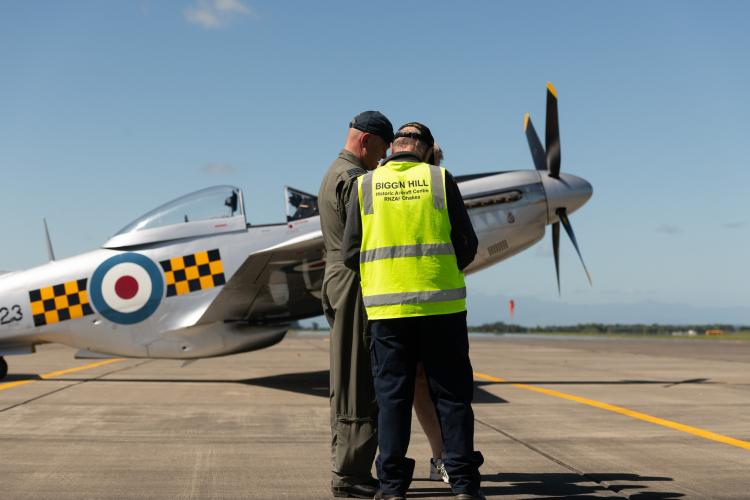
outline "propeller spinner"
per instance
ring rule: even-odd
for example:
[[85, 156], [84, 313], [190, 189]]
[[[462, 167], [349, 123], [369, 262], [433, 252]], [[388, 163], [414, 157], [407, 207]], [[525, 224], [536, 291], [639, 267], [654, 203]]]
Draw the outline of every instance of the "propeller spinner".
[[559, 246], [561, 222], [577, 252], [587, 276], [589, 283], [592, 284], [591, 276], [587, 269], [583, 259], [571, 224], [568, 215], [584, 204], [592, 196], [592, 187], [588, 182], [581, 178], [568, 174], [560, 174], [560, 168], [561, 160], [557, 100], [557, 92], [552, 83], [547, 83], [547, 98], [545, 136], [546, 147], [543, 148], [528, 113], [524, 116], [524, 130], [530, 149], [532, 158], [536, 169], [547, 172], [547, 176], [541, 176], [547, 197], [548, 207], [548, 218], [552, 225], [552, 240], [558, 289], [561, 294], [560, 282]]

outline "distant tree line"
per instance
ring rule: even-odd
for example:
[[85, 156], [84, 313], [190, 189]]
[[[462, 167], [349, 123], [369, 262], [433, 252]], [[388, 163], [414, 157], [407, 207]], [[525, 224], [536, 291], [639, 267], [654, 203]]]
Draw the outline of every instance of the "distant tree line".
[[503, 333], [606, 333], [645, 334], [668, 334], [679, 331], [684, 332], [692, 330], [699, 334], [703, 334], [708, 330], [720, 330], [727, 332], [745, 331], [750, 330], [750, 326], [743, 326], [723, 324], [678, 325], [662, 324], [620, 324], [586, 323], [564, 326], [543, 326], [527, 327], [515, 324], [509, 324], [502, 322], [496, 322], [474, 326], [470, 326], [468, 331], [475, 332]]
[[[681, 325], [663, 324], [624, 324], [586, 323], [563, 326], [538, 326], [530, 327], [502, 322], [496, 322], [467, 327], [470, 332], [502, 333], [602, 333], [645, 334], [670, 334], [674, 332], [686, 332], [692, 330], [699, 334], [704, 334], [708, 330], [720, 330], [727, 332], [750, 331], [750, 325], [710, 324]], [[298, 322], [293, 322], [290, 328], [296, 330], [328, 330], [327, 323], [320, 324], [314, 321], [309, 325], [303, 325]]]

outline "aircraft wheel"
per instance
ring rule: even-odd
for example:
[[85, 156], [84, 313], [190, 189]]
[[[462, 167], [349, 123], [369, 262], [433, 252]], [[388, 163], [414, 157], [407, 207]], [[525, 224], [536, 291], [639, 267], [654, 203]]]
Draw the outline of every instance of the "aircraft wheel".
[[3, 357], [0, 357], [0, 379], [2, 379], [6, 377], [8, 369], [8, 367], [7, 363]]

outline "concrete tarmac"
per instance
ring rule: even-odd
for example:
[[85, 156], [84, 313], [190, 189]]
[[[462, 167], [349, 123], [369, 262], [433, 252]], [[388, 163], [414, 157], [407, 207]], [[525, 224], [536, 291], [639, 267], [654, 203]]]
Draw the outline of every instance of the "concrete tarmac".
[[[330, 498], [329, 475], [328, 338], [299, 332], [267, 350], [188, 363], [163, 360], [123, 360], [102, 364], [95, 360], [73, 360], [74, 349], [56, 345], [42, 346], [35, 355], [9, 357], [10, 375], [0, 383], [0, 499], [151, 499]], [[585, 338], [472, 337], [471, 344], [475, 378], [476, 447], [484, 453], [483, 490], [489, 498], [654, 498], [750, 498], [750, 342], [703, 341], [692, 339], [645, 340]], [[409, 498], [450, 498], [448, 485], [427, 481], [429, 448], [415, 418], [410, 455], [418, 461]]]

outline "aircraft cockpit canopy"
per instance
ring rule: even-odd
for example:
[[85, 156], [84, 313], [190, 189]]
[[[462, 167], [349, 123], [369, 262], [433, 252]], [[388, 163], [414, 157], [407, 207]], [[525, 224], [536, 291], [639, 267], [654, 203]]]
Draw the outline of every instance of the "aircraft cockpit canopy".
[[103, 246], [107, 248], [115, 248], [215, 234], [244, 230], [247, 228], [242, 191], [238, 188], [231, 186], [214, 186], [183, 196], [165, 204], [143, 215], [123, 228]]

